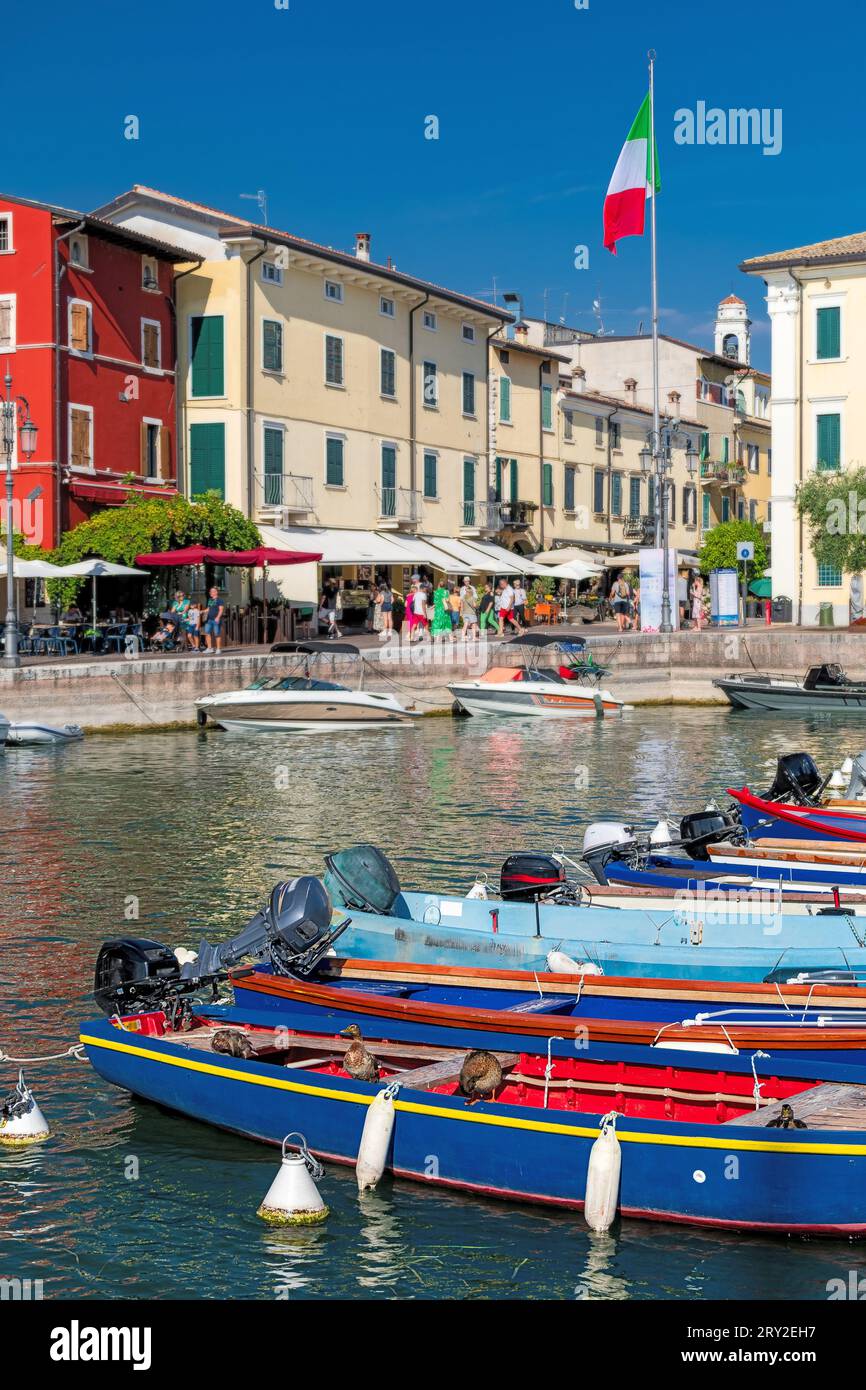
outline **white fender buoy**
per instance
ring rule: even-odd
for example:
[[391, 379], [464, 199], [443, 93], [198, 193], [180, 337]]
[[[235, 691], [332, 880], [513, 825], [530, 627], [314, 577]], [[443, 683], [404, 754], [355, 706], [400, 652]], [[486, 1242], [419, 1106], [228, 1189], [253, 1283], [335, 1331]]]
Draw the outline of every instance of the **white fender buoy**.
[[367, 1111], [356, 1162], [356, 1175], [359, 1192], [375, 1189], [384, 1172], [395, 1121], [394, 1098], [400, 1086], [394, 1084], [376, 1094]]
[[621, 1170], [621, 1147], [615, 1131], [617, 1112], [613, 1111], [604, 1116], [601, 1122], [601, 1132], [591, 1148], [588, 1165], [584, 1210], [585, 1220], [592, 1231], [601, 1232], [607, 1231], [615, 1219], [618, 1205]]
[[[315, 1183], [324, 1176], [324, 1169], [310, 1153], [303, 1135], [294, 1132], [283, 1139], [280, 1168], [256, 1214], [270, 1224], [280, 1226], [295, 1226], [316, 1224], [325, 1220], [329, 1213]], [[286, 1146], [292, 1140], [297, 1141], [298, 1153], [286, 1153]]]
[[174, 955], [180, 966], [194, 962], [197, 958], [197, 952], [192, 951], [182, 947], [178, 947], [174, 949]]
[[600, 966], [592, 962], [580, 962], [576, 961], [566, 953], [556, 950], [548, 952], [546, 959], [547, 968], [551, 973], [572, 974], [578, 974], [592, 976], [601, 976], [605, 973]]
[[23, 1146], [42, 1141], [49, 1137], [50, 1131], [46, 1120], [24, 1080], [22, 1071], [15, 1089], [0, 1106], [0, 1143], [9, 1146]]
[[489, 895], [485, 881], [481, 879], [477, 879], [466, 895], [466, 899], [487, 899]]

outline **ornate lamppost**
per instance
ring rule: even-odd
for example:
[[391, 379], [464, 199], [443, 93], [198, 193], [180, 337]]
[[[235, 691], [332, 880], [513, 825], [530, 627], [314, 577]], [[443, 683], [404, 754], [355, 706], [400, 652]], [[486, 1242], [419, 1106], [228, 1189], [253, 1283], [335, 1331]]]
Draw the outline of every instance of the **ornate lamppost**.
[[697, 466], [697, 454], [690, 435], [681, 430], [678, 419], [665, 424], [659, 431], [648, 431], [644, 448], [640, 452], [641, 471], [655, 479], [657, 488], [656, 527], [656, 544], [663, 552], [662, 602], [660, 632], [669, 633], [673, 631], [669, 582], [669, 543], [667, 475], [673, 466], [672, 445], [678, 439], [685, 440], [686, 449], [685, 456], [687, 469], [690, 477], [694, 476]]
[[16, 428], [20, 436], [21, 452], [28, 462], [36, 450], [37, 428], [31, 420], [29, 405], [25, 397], [12, 397], [12, 378], [8, 366], [4, 380], [6, 397], [0, 403], [0, 423], [2, 427], [2, 444], [6, 467], [6, 505], [5, 512], [7, 555], [7, 604], [4, 649], [1, 665], [5, 668], [20, 668], [20, 658], [18, 654], [18, 620], [14, 571], [13, 476], [13, 457], [15, 446]]

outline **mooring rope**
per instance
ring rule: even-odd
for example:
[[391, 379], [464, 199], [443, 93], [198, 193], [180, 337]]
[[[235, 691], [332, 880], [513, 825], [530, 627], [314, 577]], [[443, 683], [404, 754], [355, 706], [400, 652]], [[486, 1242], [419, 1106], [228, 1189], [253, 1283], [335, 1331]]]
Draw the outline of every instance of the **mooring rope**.
[[21, 1057], [10, 1054], [0, 1048], [0, 1063], [5, 1062], [12, 1063], [16, 1065], [32, 1065], [55, 1060], [62, 1060], [68, 1058], [73, 1058], [80, 1061], [86, 1060], [84, 1056], [84, 1044], [79, 1043], [71, 1046], [62, 1052], [30, 1057]]

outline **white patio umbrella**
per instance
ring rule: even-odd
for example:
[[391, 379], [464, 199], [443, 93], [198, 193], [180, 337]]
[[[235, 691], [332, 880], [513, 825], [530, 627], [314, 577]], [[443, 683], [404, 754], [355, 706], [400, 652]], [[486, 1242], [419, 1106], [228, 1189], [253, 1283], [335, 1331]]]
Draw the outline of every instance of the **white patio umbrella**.
[[144, 576], [150, 571], [114, 564], [95, 557], [92, 557], [83, 561], [59, 568], [55, 577], [90, 577], [92, 581], [92, 621], [95, 630], [97, 615], [97, 579], [105, 577]]
[[[16, 556], [14, 560], [13, 571], [15, 579], [42, 578], [58, 578], [65, 572], [59, 567], [43, 560], [26, 560]], [[8, 571], [5, 557], [0, 563], [0, 577], [6, 577]]]

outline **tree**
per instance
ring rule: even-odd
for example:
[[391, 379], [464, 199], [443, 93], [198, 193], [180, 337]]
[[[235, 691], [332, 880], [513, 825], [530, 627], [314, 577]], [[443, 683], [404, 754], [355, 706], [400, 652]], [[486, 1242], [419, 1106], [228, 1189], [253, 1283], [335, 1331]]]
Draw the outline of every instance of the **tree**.
[[724, 568], [738, 568], [737, 543], [745, 541], [754, 543], [754, 558], [750, 578], [757, 579], [762, 577], [767, 567], [768, 559], [763, 530], [758, 524], [745, 520], [733, 520], [716, 525], [708, 532], [698, 554], [701, 572], [706, 575], [713, 569]]
[[798, 487], [796, 501], [799, 514], [808, 520], [810, 531], [810, 544], [817, 562], [854, 574], [866, 570], [866, 468], [861, 467], [852, 470], [814, 473]]

